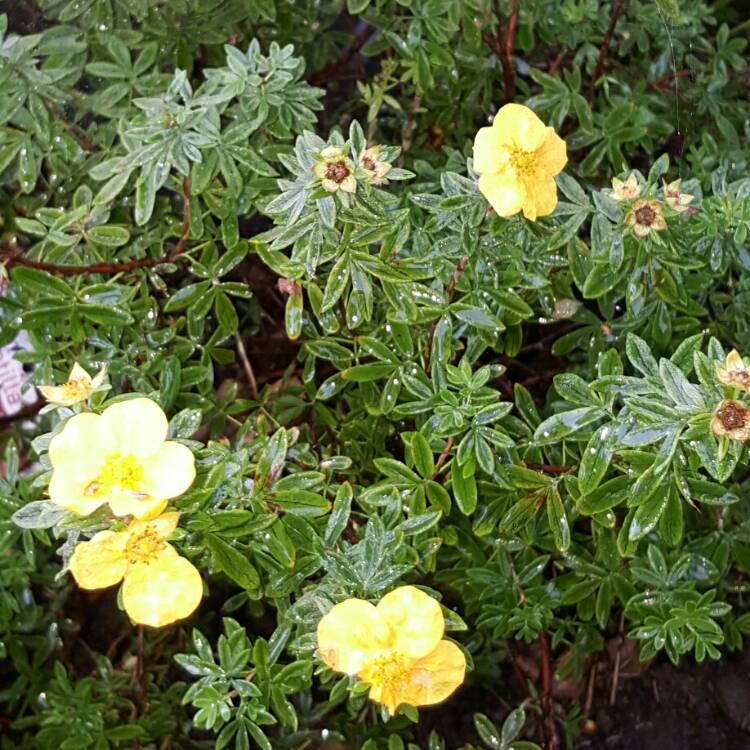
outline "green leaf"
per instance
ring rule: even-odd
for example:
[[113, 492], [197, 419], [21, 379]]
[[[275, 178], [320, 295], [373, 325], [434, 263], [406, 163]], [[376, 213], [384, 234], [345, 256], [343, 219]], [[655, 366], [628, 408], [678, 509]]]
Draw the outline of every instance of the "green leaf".
[[13, 270], [13, 280], [29, 292], [39, 295], [61, 298], [70, 298], [73, 293], [69, 285], [64, 281], [45, 271], [24, 267], [18, 267]]
[[430, 478], [435, 470], [435, 466], [433, 454], [425, 437], [419, 432], [414, 432], [411, 438], [411, 449], [412, 455], [417, 472], [424, 478]]
[[72, 516], [70, 512], [56, 505], [49, 501], [43, 500], [28, 503], [13, 513], [11, 520], [14, 524], [23, 529], [44, 529], [53, 527], [60, 521], [67, 517]]
[[473, 463], [470, 461], [463, 466], [459, 466], [457, 461], [454, 461], [451, 467], [451, 483], [456, 503], [460, 511], [467, 516], [475, 511], [477, 503], [477, 486], [474, 471]]
[[244, 554], [214, 534], [205, 534], [204, 539], [207, 549], [211, 552], [215, 566], [236, 583], [253, 594], [258, 594], [260, 587], [260, 578], [255, 568]]

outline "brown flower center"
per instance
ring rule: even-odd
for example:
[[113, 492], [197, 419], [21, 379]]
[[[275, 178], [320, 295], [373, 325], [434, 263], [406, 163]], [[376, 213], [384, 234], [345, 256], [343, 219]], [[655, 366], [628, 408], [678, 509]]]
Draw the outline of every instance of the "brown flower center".
[[725, 430], [729, 431], [741, 428], [745, 426], [747, 418], [747, 410], [736, 403], [730, 401], [725, 403], [717, 410], [716, 415]]
[[362, 164], [365, 169], [369, 171], [375, 171], [376, 165], [372, 158], [368, 156], [364, 156], [362, 159]]
[[650, 205], [647, 204], [635, 210], [636, 221], [639, 225], [650, 227], [656, 218], [656, 213]]
[[345, 161], [339, 160], [340, 161], [331, 162], [327, 165], [326, 178], [340, 185], [349, 175], [350, 171]]

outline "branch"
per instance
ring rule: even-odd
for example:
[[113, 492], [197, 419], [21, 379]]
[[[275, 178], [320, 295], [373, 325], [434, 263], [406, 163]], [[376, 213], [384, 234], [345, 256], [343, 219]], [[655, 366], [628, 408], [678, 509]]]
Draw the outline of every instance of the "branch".
[[451, 450], [454, 443], [454, 437], [450, 436], [447, 440], [439, 456], [433, 473], [430, 479], [434, 481], [439, 474]]
[[74, 265], [56, 264], [28, 259], [16, 251], [6, 248], [0, 248], [0, 264], [9, 269], [18, 266], [32, 268], [63, 276], [71, 276], [91, 274], [106, 274], [111, 275], [134, 270], [138, 268], [148, 268], [164, 263], [173, 262], [184, 252], [189, 234], [190, 181], [187, 176], [183, 178], [182, 188], [183, 211], [181, 235], [173, 251], [159, 258], [152, 258], [148, 257], [119, 262], [102, 262], [85, 265]]
[[539, 640], [541, 648], [541, 704], [544, 715], [545, 732], [547, 741], [546, 746], [547, 750], [559, 750], [560, 746], [560, 742], [553, 713], [551, 682], [550, 646], [548, 634], [542, 630], [539, 634]]
[[45, 100], [45, 105], [48, 110], [63, 127], [76, 141], [85, 151], [92, 154], [97, 152], [97, 147], [88, 138], [82, 129], [66, 120], [63, 114], [55, 104], [49, 100]]
[[505, 27], [503, 27], [499, 5], [495, 4], [494, 12], [498, 23], [498, 29], [495, 38], [483, 32], [482, 38], [501, 62], [503, 67], [504, 87], [504, 98], [506, 102], [512, 102], [515, 97], [515, 72], [512, 59], [514, 44], [518, 21], [518, 9], [517, 0], [512, 0], [512, 10]]
[[235, 331], [235, 341], [239, 358], [243, 368], [253, 400], [258, 400], [258, 389], [257, 382], [242, 339], [238, 331]]
[[[465, 254], [459, 261], [454, 271], [451, 279], [446, 290], [447, 303], [449, 303], [455, 290], [456, 285], [468, 262], [469, 258]], [[428, 371], [430, 366], [431, 350], [435, 332], [438, 320], [433, 320], [428, 336], [426, 350], [425, 371]]]
[[611, 14], [609, 26], [606, 32], [601, 45], [597, 62], [594, 73], [587, 90], [587, 98], [589, 102], [593, 100], [595, 85], [603, 73], [604, 66], [609, 50], [612, 37], [614, 33], [617, 22], [623, 8], [625, 0], [615, 0]]
[[571, 467], [559, 465], [542, 464], [530, 462], [524, 460], [523, 463], [527, 468], [549, 474], [561, 474], [569, 472]]

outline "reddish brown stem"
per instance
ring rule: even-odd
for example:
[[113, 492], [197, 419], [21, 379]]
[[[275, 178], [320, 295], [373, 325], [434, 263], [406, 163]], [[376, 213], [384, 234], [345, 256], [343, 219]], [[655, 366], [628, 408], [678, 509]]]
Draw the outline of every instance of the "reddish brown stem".
[[524, 461], [524, 464], [527, 468], [549, 474], [562, 474], [570, 471], [570, 467], [559, 465], [542, 464]]
[[553, 712], [550, 647], [548, 634], [544, 631], [540, 631], [539, 638], [541, 650], [541, 705], [545, 722], [546, 750], [559, 750], [560, 742]]
[[513, 0], [511, 13], [506, 24], [503, 25], [499, 4], [495, 4], [495, 14], [498, 24], [497, 33], [494, 37], [486, 33], [482, 35], [484, 41], [498, 58], [503, 66], [504, 90], [504, 100], [511, 103], [515, 97], [515, 72], [512, 58], [516, 32], [518, 23], [518, 6], [517, 1]]
[[70, 276], [92, 274], [105, 274], [112, 275], [141, 268], [148, 268], [160, 264], [174, 261], [184, 252], [189, 234], [190, 181], [188, 177], [184, 177], [182, 185], [183, 213], [181, 235], [173, 251], [159, 258], [152, 258], [148, 257], [119, 262], [103, 262], [86, 265], [72, 265], [56, 264], [27, 259], [17, 251], [6, 248], [0, 248], [0, 263], [9, 268], [20, 266], [36, 269], [63, 276]]
[[445, 445], [439, 456], [435, 466], [435, 469], [430, 479], [435, 480], [439, 474], [451, 450], [454, 443], [454, 437], [450, 436], [447, 440]]
[[608, 54], [611, 42], [618, 19], [623, 9], [625, 0], [615, 0], [612, 9], [609, 25], [602, 42], [594, 73], [587, 90], [587, 100], [592, 102], [594, 94], [594, 90], [596, 83], [601, 77]]
[[[450, 302], [456, 286], [468, 262], [468, 256], [463, 256], [459, 261], [453, 273], [450, 281], [446, 290], [447, 302]], [[426, 350], [425, 367], [425, 371], [429, 371], [432, 345], [438, 320], [434, 320], [431, 326], [428, 336]]]

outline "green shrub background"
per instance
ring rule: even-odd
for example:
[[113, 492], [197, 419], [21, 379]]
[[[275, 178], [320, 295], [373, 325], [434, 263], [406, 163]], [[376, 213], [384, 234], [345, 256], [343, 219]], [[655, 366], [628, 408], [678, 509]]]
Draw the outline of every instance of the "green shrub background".
[[[75, 360], [92, 372], [106, 362], [111, 391], [94, 394], [95, 409], [117, 394], [140, 393], [156, 399], [171, 418], [170, 432], [195, 450], [199, 473], [193, 488], [174, 503], [182, 514], [176, 545], [203, 573], [207, 595], [190, 621], [160, 630], [139, 630], [119, 611], [115, 593], [82, 593], [62, 570], [76, 543], [108, 525], [102, 512], [82, 519], [45, 504], [49, 437], [69, 410], [0, 417], [0, 734], [0, 748], [336, 748], [531, 748], [531, 741], [568, 747], [579, 730], [581, 707], [553, 702], [543, 675], [525, 699], [509, 688], [514, 653], [527, 650], [567, 679], [585, 680], [588, 660], [621, 634], [639, 642], [641, 658], [705, 659], [738, 649], [749, 632], [750, 510], [746, 445], [710, 434], [710, 417], [723, 398], [746, 398], [718, 382], [715, 369], [732, 347], [750, 355], [748, 23], [730, 1], [621, 0], [320, 0], [25, 0], [6, 4], [0, 47], [0, 271], [7, 281], [0, 299], [0, 345], [26, 332], [34, 350], [18, 353], [37, 383], [62, 383]], [[376, 599], [402, 582], [438, 591], [450, 612], [448, 630], [470, 656], [466, 685], [441, 709], [407, 710], [388, 722], [357, 682], [326, 671], [315, 654], [315, 625], [331, 605], [348, 597]], [[554, 216], [534, 222], [496, 217], [478, 192], [470, 161], [473, 136], [509, 100], [526, 103], [566, 139], [569, 155]], [[379, 143], [397, 166], [390, 184], [331, 196], [315, 185], [310, 167], [326, 143], [361, 149]], [[644, 195], [660, 196], [662, 181], [680, 178], [694, 210], [668, 217], [668, 229], [638, 240], [624, 222], [627, 209], [610, 196], [611, 179], [638, 169]]]

